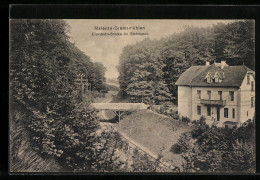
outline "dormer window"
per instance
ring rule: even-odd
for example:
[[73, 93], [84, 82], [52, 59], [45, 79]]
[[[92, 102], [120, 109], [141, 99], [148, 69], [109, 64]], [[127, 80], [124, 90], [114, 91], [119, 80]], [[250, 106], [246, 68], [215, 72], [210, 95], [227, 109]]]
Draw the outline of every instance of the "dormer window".
[[219, 72], [215, 72], [215, 74], [214, 75], [209, 72], [208, 73], [205, 78], [206, 79], [208, 83], [213, 83], [211, 82], [220, 83], [222, 81], [223, 77], [220, 76]]
[[208, 72], [208, 73], [205, 78], [207, 81], [207, 83], [212, 83], [212, 79], [213, 79], [212, 75]]
[[214, 79], [216, 83], [220, 83], [222, 80], [222, 79], [219, 73], [217, 71], [214, 76]]
[[207, 81], [208, 83], [212, 83], [212, 78], [211, 77], [207, 77]]

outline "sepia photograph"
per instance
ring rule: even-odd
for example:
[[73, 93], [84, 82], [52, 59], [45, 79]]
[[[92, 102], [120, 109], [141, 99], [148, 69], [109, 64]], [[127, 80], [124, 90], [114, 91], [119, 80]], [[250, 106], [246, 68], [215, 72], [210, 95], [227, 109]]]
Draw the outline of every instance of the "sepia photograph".
[[10, 19], [9, 83], [9, 169], [10, 173], [116, 173], [256, 173], [255, 106], [255, 21], [247, 19], [50, 19]]

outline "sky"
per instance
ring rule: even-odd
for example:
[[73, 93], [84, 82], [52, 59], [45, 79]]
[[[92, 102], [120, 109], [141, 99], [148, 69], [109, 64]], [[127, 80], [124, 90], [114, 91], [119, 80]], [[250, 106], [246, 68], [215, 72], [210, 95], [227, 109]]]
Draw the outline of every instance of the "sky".
[[[71, 37], [71, 41], [82, 51], [88, 56], [90, 57], [93, 62], [101, 62], [105, 66], [107, 70], [105, 74], [106, 78], [117, 78], [119, 74], [116, 68], [119, 62], [119, 58], [122, 51], [125, 46], [129, 44], [133, 44], [144, 39], [148, 37], [152, 40], [155, 39], [159, 39], [175, 33], [181, 32], [185, 26], [190, 25], [200, 27], [204, 27], [211, 26], [218, 23], [228, 23], [234, 20], [146, 20], [126, 20], [128, 19], [121, 20], [113, 19], [115, 20], [93, 19], [69, 19], [71, 20], [66, 20], [70, 27], [70, 31], [68, 35]], [[96, 30], [95, 28], [96, 26], [101, 27], [133, 27], [133, 26], [144, 27], [143, 30]], [[101, 33], [99, 32], [116, 33], [128, 33], [128, 35], [120, 36], [93, 36], [92, 33]], [[132, 32], [137, 32], [148, 33], [148, 35], [137, 35], [133, 36], [129, 34]]]

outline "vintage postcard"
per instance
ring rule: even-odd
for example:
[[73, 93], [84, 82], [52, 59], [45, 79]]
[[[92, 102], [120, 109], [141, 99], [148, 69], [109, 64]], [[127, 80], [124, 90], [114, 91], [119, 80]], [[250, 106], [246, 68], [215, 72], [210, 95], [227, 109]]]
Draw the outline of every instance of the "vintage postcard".
[[255, 129], [255, 20], [225, 20], [143, 19], [10, 19], [10, 102], [9, 167], [11, 173], [24, 172], [39, 172], [56, 173], [67, 172], [90, 173], [251, 173], [256, 172]]

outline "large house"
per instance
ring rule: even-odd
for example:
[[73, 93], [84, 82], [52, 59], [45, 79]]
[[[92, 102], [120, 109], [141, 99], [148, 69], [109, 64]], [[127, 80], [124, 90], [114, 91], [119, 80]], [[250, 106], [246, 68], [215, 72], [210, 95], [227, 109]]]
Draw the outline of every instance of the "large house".
[[244, 65], [236, 66], [230, 66], [226, 64], [226, 61], [221, 61], [221, 63], [214, 63], [210, 65], [207, 61], [205, 66], [193, 66], [186, 70], [180, 77], [175, 84], [178, 86], [178, 111], [179, 115], [187, 117], [193, 120], [199, 120], [201, 116], [205, 117], [207, 123], [212, 125], [214, 123], [220, 127], [226, 127], [239, 126], [249, 119], [253, 119], [255, 112], [255, 72]]

